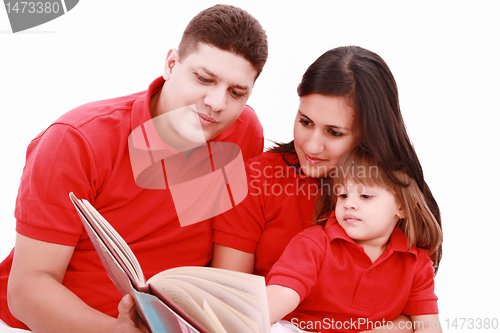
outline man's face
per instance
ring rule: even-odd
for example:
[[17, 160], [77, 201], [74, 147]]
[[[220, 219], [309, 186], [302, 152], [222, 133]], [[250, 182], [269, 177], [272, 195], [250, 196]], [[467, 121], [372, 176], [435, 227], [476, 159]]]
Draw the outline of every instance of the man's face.
[[[191, 127], [199, 129], [200, 125], [206, 140], [211, 140], [231, 126], [241, 113], [251, 93], [257, 73], [251, 64], [244, 58], [233, 53], [200, 43], [197, 50], [187, 56], [180, 63], [178, 52], [173, 49], [168, 52], [165, 68], [164, 77], [166, 81], [163, 87], [159, 102], [160, 106], [153, 117], [187, 106], [196, 106], [189, 108], [193, 111], [182, 118], [182, 126], [186, 128]], [[179, 127], [179, 124], [169, 124], [171, 128]], [[178, 136], [182, 135], [181, 131], [176, 131]], [[185, 138], [179, 137], [178, 141]]]

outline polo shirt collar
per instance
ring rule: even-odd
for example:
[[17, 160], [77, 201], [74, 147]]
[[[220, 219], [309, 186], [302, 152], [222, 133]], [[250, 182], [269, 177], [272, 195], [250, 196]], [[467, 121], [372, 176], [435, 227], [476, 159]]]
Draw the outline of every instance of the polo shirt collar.
[[152, 96], [162, 88], [165, 81], [163, 77], [159, 77], [151, 83], [146, 91], [141, 93], [134, 103], [132, 110], [131, 121], [131, 130], [133, 130], [140, 126], [146, 122], [152, 119], [150, 109], [150, 103]]
[[[395, 252], [408, 252], [417, 255], [416, 248], [412, 247], [408, 250], [407, 238], [403, 231], [398, 227], [396, 227], [390, 237], [386, 250], [391, 250]], [[350, 243], [358, 245], [354, 240], [347, 235], [345, 231], [336, 220], [334, 211], [327, 222], [325, 230], [331, 242], [335, 239], [340, 239]]]

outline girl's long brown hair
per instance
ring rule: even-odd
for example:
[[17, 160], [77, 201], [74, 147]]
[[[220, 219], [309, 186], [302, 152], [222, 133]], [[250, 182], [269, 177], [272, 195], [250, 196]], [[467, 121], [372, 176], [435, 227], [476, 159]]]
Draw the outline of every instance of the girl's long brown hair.
[[[394, 78], [388, 66], [382, 58], [373, 52], [357, 46], [346, 46], [332, 49], [326, 52], [321, 56], [307, 69], [297, 90], [300, 97], [315, 93], [330, 96], [344, 96], [355, 111], [353, 130], [359, 148], [370, 153], [381, 168], [392, 172], [388, 175], [394, 183], [401, 183], [392, 171], [401, 170], [416, 182], [425, 199], [427, 205], [441, 227], [441, 221], [439, 208], [425, 180], [419, 160], [407, 133], [399, 105], [398, 89]], [[280, 144], [269, 150], [276, 153], [294, 152], [294, 141], [288, 143]], [[329, 207], [328, 200], [322, 197], [318, 203], [319, 210]], [[442, 255], [441, 245], [436, 254], [436, 262], [439, 263]]]
[[367, 186], [375, 186], [384, 188], [394, 193], [396, 199], [402, 206], [406, 216], [398, 222], [398, 227], [402, 229], [408, 239], [408, 247], [414, 246], [425, 249], [432, 260], [436, 272], [439, 265], [438, 253], [442, 243], [442, 232], [441, 227], [435, 218], [415, 180], [409, 177], [407, 173], [401, 170], [389, 170], [380, 165], [373, 156], [362, 149], [358, 147], [342, 157], [335, 169], [330, 172], [331, 177], [328, 181], [328, 191], [324, 191], [324, 208], [316, 220], [316, 224], [324, 225], [330, 214], [335, 208], [337, 198], [336, 189], [340, 186], [346, 186], [348, 180], [356, 184], [361, 184]]

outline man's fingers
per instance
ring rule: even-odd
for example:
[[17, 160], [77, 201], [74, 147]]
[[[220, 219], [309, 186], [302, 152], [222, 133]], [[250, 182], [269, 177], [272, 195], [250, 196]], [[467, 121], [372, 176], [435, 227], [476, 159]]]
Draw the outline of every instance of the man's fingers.
[[119, 314], [119, 319], [120, 317], [124, 317], [120, 319], [130, 320], [129, 321], [135, 322], [136, 317], [137, 315], [134, 308], [134, 302], [131, 296], [127, 294], [123, 297], [118, 306]]

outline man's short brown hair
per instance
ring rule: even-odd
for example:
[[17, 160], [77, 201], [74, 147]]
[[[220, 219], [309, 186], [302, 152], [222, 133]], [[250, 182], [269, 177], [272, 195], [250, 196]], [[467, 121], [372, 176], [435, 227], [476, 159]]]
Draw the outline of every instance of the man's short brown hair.
[[199, 43], [204, 43], [235, 54], [241, 56], [251, 63], [257, 73], [256, 78], [260, 75], [268, 56], [268, 50], [267, 35], [258, 21], [246, 11], [230, 5], [221, 5], [219, 4], [202, 11], [193, 18], [187, 26], [183, 34], [179, 47], [179, 53], [181, 61], [190, 54], [196, 51]]

